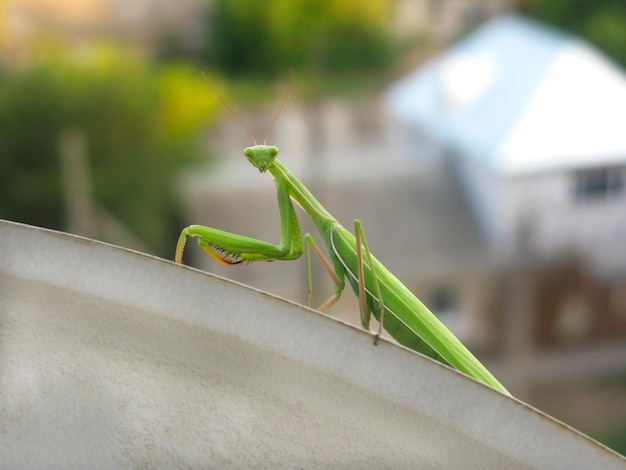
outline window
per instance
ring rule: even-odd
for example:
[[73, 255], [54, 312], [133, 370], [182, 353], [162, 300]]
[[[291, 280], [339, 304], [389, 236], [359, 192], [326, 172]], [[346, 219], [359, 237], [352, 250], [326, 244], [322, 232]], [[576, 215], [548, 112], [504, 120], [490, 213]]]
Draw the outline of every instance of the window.
[[618, 168], [597, 168], [593, 169], [580, 171], [575, 173], [575, 198], [580, 201], [595, 200], [604, 199], [618, 195], [624, 189], [624, 171]]
[[438, 316], [443, 316], [458, 314], [459, 303], [458, 294], [454, 286], [442, 284], [433, 289], [428, 302], [430, 309]]

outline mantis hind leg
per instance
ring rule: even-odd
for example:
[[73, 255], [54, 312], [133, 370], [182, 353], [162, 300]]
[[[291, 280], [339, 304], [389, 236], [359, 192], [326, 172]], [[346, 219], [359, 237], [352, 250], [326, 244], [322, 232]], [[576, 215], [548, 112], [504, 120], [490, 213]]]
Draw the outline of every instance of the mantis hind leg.
[[373, 281], [374, 293], [378, 301], [379, 313], [379, 323], [378, 328], [374, 336], [374, 344], [376, 344], [382, 332], [385, 309], [376, 272], [375, 267], [360, 220], [356, 219], [354, 223], [354, 227], [356, 242], [357, 266], [359, 289], [359, 301], [362, 326], [369, 330], [369, 325], [371, 316], [371, 312], [367, 302], [367, 297], [364, 273], [363, 248], [371, 271]]
[[317, 309], [321, 312], [324, 312], [335, 304], [340, 298], [345, 286], [345, 282], [337, 275], [332, 266], [319, 247], [316, 243], [311, 235], [307, 233], [304, 237], [306, 246], [307, 281], [308, 290], [307, 293], [307, 301], [306, 305], [310, 306], [312, 291], [312, 286], [311, 263], [310, 255], [311, 247], [322, 263], [322, 264], [332, 279], [335, 285], [333, 295]]

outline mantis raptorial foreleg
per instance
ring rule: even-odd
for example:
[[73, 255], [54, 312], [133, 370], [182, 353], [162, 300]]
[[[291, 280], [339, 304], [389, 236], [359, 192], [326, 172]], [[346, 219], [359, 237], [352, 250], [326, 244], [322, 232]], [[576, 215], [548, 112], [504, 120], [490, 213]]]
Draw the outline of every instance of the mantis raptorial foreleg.
[[281, 239], [278, 245], [254, 238], [247, 237], [213, 228], [197, 225], [191, 225], [182, 231], [177, 244], [175, 259], [176, 263], [182, 263], [183, 254], [187, 236], [198, 238], [198, 244], [210, 257], [223, 264], [232, 265], [255, 261], [288, 260], [300, 258], [302, 251], [302, 243], [299, 224], [293, 205], [291, 201], [288, 188], [285, 181], [276, 180], [277, 194], [281, 224]]

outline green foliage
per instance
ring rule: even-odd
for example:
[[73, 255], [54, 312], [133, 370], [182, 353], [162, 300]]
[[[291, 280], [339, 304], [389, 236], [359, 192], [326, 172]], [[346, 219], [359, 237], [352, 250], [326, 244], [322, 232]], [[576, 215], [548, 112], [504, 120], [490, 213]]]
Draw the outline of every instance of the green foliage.
[[578, 35], [588, 40], [606, 53], [619, 63], [626, 67], [626, 2], [622, 0], [599, 0], [595, 1], [583, 0], [526, 0], [521, 10], [537, 18]]
[[396, 47], [387, 29], [389, 14], [389, 3], [382, 0], [369, 0], [365, 2], [350, 0], [269, 0], [261, 2], [257, 0], [216, 0], [211, 10], [207, 51], [210, 62], [228, 74], [235, 75], [249, 74], [261, 77], [285, 76], [288, 69], [292, 67], [308, 74], [334, 75], [351, 74], [386, 69], [396, 57]]
[[61, 179], [56, 156], [56, 140], [62, 130], [62, 123], [68, 120], [69, 114], [67, 103], [63, 97], [61, 77], [50, 68], [34, 70], [28, 73], [9, 74], [2, 80], [0, 91], [0, 217], [30, 223], [36, 223], [48, 227], [58, 227], [62, 216], [61, 197]]
[[169, 237], [176, 211], [171, 181], [177, 170], [197, 157], [196, 138], [209, 119], [222, 110], [198, 72], [184, 66], [170, 65], [155, 71], [134, 57], [127, 57], [112, 49], [106, 49], [79, 63], [62, 58], [47, 59], [30, 68], [8, 72], [0, 79], [0, 217], [51, 228], [64, 229], [64, 206], [58, 150], [59, 137], [67, 129], [78, 129], [86, 135], [96, 201], [118, 218], [158, 254], [170, 254], [171, 249]]
[[606, 9], [597, 13], [590, 18], [584, 28], [583, 36], [596, 45], [623, 66], [626, 67], [626, 2], [621, 5]]

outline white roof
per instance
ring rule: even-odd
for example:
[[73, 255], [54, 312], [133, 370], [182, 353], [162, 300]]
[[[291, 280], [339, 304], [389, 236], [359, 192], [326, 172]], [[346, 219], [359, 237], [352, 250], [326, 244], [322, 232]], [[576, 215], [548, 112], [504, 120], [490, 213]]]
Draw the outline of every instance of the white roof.
[[561, 168], [578, 168], [606, 164], [626, 164], [626, 76], [621, 70], [588, 44], [527, 19], [511, 15], [492, 20], [443, 54], [402, 79], [389, 90], [388, 103], [393, 113], [410, 124], [432, 133], [464, 155], [478, 159], [502, 172], [513, 173]]

